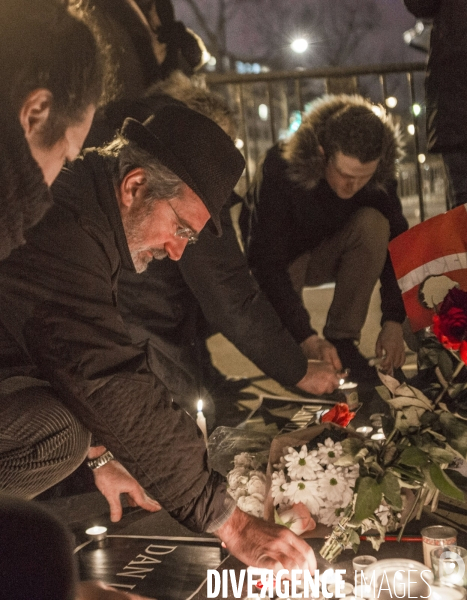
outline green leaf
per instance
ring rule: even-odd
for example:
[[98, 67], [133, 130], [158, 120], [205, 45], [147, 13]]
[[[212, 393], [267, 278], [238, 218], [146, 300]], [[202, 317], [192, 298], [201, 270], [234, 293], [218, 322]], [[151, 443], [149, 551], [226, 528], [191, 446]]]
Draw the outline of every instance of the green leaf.
[[432, 410], [432, 405], [427, 398], [417, 398], [409, 396], [397, 396], [397, 397], [389, 399], [388, 402], [391, 406], [397, 410], [401, 410], [407, 408], [415, 407], [430, 411]]
[[438, 365], [442, 375], [448, 382], [452, 377], [454, 370], [452, 361], [451, 356], [446, 352], [444, 351], [439, 353], [438, 358]]
[[449, 412], [442, 412], [439, 418], [443, 431], [449, 441], [449, 444], [465, 458], [467, 458], [467, 423], [457, 418]]
[[382, 492], [388, 504], [392, 506], [396, 510], [402, 509], [402, 498], [401, 496], [399, 479], [391, 472], [386, 472], [382, 480], [381, 485]]
[[360, 537], [356, 530], [352, 529], [350, 532], [349, 538], [349, 542], [352, 546], [352, 550], [353, 549], [355, 553], [357, 552], [360, 544]]
[[439, 466], [434, 463], [430, 463], [430, 476], [435, 486], [439, 489], [441, 493], [454, 499], [462, 501], [464, 500], [464, 494], [452, 481], [444, 472]]
[[356, 456], [361, 449], [365, 446], [364, 440], [357, 437], [349, 437], [344, 440], [341, 443], [344, 454], [348, 454], [352, 456]]
[[352, 521], [360, 523], [365, 519], [371, 517], [374, 513], [376, 509], [380, 506], [382, 498], [382, 490], [380, 485], [372, 477], [365, 477], [358, 480], [357, 496], [356, 500], [354, 517], [353, 517]]
[[434, 446], [427, 449], [428, 452], [431, 459], [435, 462], [440, 465], [445, 464], [450, 464], [454, 458], [458, 455], [448, 448], [442, 448]]
[[428, 462], [428, 458], [427, 454], [418, 448], [414, 446], [410, 446], [405, 448], [399, 458], [399, 463], [407, 466], [411, 466], [420, 467], [425, 466]]

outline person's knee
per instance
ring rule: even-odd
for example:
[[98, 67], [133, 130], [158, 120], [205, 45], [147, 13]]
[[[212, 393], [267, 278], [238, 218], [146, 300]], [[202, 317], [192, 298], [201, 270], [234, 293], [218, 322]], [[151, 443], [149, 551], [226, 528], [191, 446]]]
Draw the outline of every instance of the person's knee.
[[388, 219], [379, 211], [371, 207], [365, 207], [358, 210], [354, 215], [352, 221], [352, 227], [356, 235], [366, 243], [372, 246], [384, 248], [386, 251], [390, 235], [390, 227]]

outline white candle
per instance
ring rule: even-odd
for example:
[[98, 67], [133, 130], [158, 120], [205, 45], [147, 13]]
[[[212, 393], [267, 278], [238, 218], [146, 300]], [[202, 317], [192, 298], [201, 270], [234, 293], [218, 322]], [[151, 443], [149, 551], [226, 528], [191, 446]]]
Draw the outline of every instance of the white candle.
[[196, 422], [198, 426], [202, 432], [206, 443], [207, 444], [208, 437], [207, 436], [207, 432], [206, 419], [202, 411], [203, 405], [203, 401], [199, 398], [197, 405], [197, 415]]

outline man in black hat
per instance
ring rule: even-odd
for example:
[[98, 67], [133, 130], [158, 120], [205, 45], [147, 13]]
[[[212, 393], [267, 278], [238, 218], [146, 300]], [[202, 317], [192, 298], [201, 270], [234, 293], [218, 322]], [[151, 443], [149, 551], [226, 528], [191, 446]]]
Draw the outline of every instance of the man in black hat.
[[[39, 225], [29, 233], [27, 243], [0, 265], [0, 393], [8, 397], [8, 407], [0, 424], [0, 489], [29, 499], [63, 478], [70, 472], [69, 440], [80, 440], [83, 460], [87, 454], [98, 487], [110, 502], [112, 521], [121, 518], [120, 493], [128, 493], [130, 501], [155, 512], [161, 505], [181, 523], [195, 531], [214, 532], [238, 558], [247, 564], [273, 568], [315, 568], [314, 556], [308, 545], [284, 528], [250, 517], [235, 507], [234, 501], [227, 495], [224, 477], [209, 468], [206, 447], [201, 433], [187, 413], [172, 402], [170, 394], [148, 367], [147, 352], [133, 345], [117, 308], [117, 277], [122, 266], [143, 272], [149, 261], [167, 256], [177, 260], [207, 222], [219, 234], [220, 230], [219, 212], [244, 168], [244, 160], [229, 137], [212, 120], [181, 106], [166, 106], [143, 125], [135, 120], [126, 120], [121, 136], [104, 149], [90, 151], [61, 173], [54, 187], [54, 206]], [[75, 423], [61, 421], [64, 404], [76, 417]], [[89, 448], [91, 432], [97, 445]]]

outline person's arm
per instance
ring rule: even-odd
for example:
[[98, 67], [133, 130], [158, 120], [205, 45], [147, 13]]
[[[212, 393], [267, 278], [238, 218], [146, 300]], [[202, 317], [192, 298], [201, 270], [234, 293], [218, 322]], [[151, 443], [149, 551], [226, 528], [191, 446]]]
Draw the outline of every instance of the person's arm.
[[[197, 244], [187, 248], [178, 264], [182, 277], [195, 297], [205, 317], [214, 331], [219, 331], [259, 368], [270, 377], [285, 386], [294, 385], [303, 378], [307, 370], [306, 358], [300, 347], [282, 323], [272, 306], [250, 273], [245, 257], [239, 246], [228, 206], [221, 211], [223, 234], [219, 239], [208, 231], [203, 231]], [[150, 276], [157, 277], [159, 271], [155, 271]]]
[[[402, 324], [405, 319], [406, 315], [401, 293], [394, 271], [389, 252], [380, 278], [381, 286], [381, 308], [382, 312], [381, 331], [377, 339], [375, 351], [377, 357], [383, 358], [381, 365], [383, 369], [390, 371], [394, 368], [399, 368], [405, 361], [405, 348], [402, 329]], [[402, 208], [396, 189], [396, 185], [394, 181], [388, 188], [388, 195], [386, 209], [386, 213], [390, 226], [390, 241], [408, 229], [408, 223], [403, 215]]]
[[121, 499], [121, 494], [125, 494], [129, 506], [138, 506], [150, 512], [158, 512], [161, 508], [159, 503], [148, 496], [145, 491], [123, 466], [111, 456], [104, 446], [94, 446], [89, 449], [87, 459], [96, 463], [98, 458], [107, 456], [105, 464], [93, 466], [93, 471], [94, 481], [97, 488], [104, 496], [109, 504], [111, 521], [116, 522], [120, 520], [123, 513]]
[[229, 551], [246, 565], [262, 568], [271, 569], [276, 573], [281, 569], [294, 570], [309, 570], [312, 575], [316, 568], [316, 559], [312, 549], [308, 544], [285, 527], [277, 525], [249, 515], [236, 508], [228, 520], [213, 533], [223, 541]]

